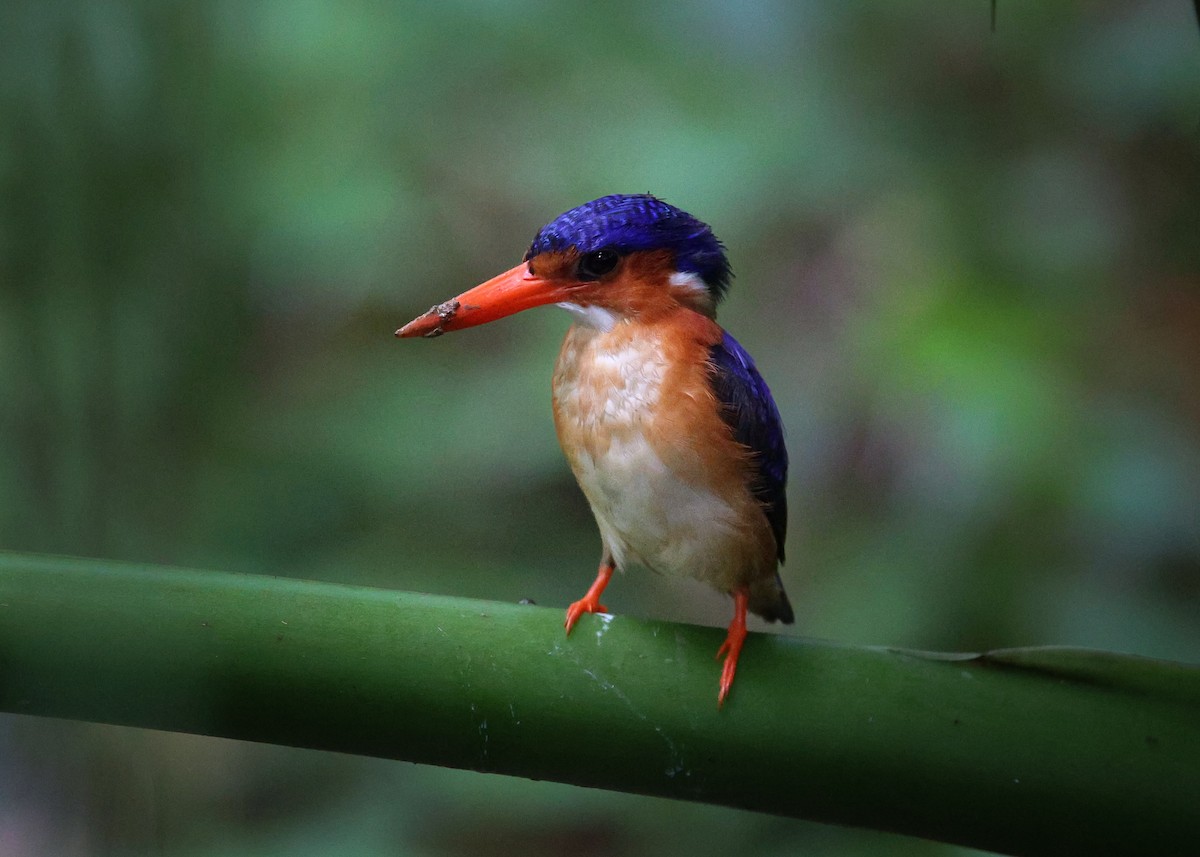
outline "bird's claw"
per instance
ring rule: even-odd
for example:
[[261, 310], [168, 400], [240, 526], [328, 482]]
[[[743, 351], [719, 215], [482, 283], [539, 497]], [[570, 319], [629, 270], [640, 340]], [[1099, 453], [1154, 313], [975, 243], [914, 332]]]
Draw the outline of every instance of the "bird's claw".
[[568, 635], [580, 617], [586, 613], [608, 613], [607, 608], [599, 602], [598, 598], [590, 598], [586, 597], [572, 603], [568, 608], [564, 626]]
[[735, 657], [729, 657], [726, 661], [723, 667], [722, 675], [720, 681], [718, 699], [718, 708], [722, 706], [731, 689], [736, 671], [737, 661]]
[[727, 638], [718, 651], [716, 658], [720, 658], [723, 654], [726, 655], [719, 686], [718, 707], [722, 706], [730, 691], [733, 683], [736, 671], [738, 658], [744, 637], [734, 640]]
[[722, 706], [731, 689], [736, 671], [738, 659], [747, 635], [745, 620], [747, 605], [747, 594], [744, 589], [734, 593], [735, 605], [735, 616], [729, 627], [726, 638], [718, 650], [716, 660], [724, 654], [725, 660], [719, 686], [718, 707]]

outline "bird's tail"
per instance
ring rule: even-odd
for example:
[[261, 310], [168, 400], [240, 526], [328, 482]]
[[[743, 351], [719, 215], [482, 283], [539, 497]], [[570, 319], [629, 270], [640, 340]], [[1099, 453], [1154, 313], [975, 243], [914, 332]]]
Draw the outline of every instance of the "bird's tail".
[[792, 624], [795, 618], [793, 609], [786, 594], [780, 577], [777, 572], [773, 578], [753, 584], [749, 592], [749, 610], [770, 622], [780, 621], [785, 624]]

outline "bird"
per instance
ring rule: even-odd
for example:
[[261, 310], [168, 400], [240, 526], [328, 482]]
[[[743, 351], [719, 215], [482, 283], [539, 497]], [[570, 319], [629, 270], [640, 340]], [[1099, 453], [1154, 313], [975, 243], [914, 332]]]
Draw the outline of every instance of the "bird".
[[573, 207], [540, 228], [519, 265], [427, 311], [395, 332], [397, 337], [430, 337], [486, 323], [538, 306], [555, 304], [572, 316], [552, 377], [553, 416], [560, 445], [589, 504], [601, 536], [602, 556], [596, 577], [584, 596], [569, 606], [564, 624], [568, 635], [584, 613], [608, 613], [600, 600], [615, 571], [635, 564], [665, 575], [696, 578], [733, 597], [734, 614], [716, 658], [724, 657], [718, 688], [718, 708], [730, 694], [747, 630], [747, 611], [773, 622], [794, 623], [794, 613], [780, 576], [787, 530], [787, 454], [780, 415], [768, 387], [748, 352], [716, 322], [716, 308], [728, 291], [732, 274], [725, 248], [707, 224], [651, 194], [613, 194]]

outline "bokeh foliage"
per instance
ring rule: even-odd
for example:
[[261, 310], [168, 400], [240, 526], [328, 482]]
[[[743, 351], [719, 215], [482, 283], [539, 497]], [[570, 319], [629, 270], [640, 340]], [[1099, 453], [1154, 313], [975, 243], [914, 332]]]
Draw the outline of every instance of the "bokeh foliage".
[[[567, 318], [549, 309], [434, 342], [394, 343], [390, 331], [429, 305], [512, 265], [544, 220], [601, 193], [651, 191], [714, 224], [739, 275], [721, 318], [755, 356], [780, 402], [793, 459], [788, 581], [801, 633], [852, 642], [960, 649], [1061, 642], [1200, 661], [1200, 39], [1188, 3], [1002, 4], [993, 35], [986, 4], [649, 4], [224, 2], [17, 2], [0, 5], [0, 547], [308, 576], [488, 598], [564, 605], [588, 584], [599, 547], [590, 516], [558, 452], [549, 416], [548, 373]], [[728, 851], [923, 852], [938, 848], [729, 813], [381, 763], [109, 729], [7, 720], [3, 744], [0, 829], [46, 851], [83, 854], [154, 847], [170, 853], [320, 853], [349, 840], [363, 853], [551, 853], [582, 838], [607, 853]], [[723, 624], [728, 604], [704, 589], [635, 572], [612, 586], [614, 611]]]

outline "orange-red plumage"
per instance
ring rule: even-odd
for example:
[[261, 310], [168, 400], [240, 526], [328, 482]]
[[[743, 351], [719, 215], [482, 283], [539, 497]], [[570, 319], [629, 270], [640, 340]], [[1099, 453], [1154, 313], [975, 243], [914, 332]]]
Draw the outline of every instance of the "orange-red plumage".
[[719, 413], [708, 377], [707, 353], [722, 333], [715, 323], [687, 308], [679, 307], [652, 320], [617, 325], [605, 332], [576, 324], [566, 335], [554, 375], [554, 415], [560, 442], [598, 520], [606, 544], [621, 568], [629, 560], [663, 573], [693, 576], [728, 592], [762, 577], [774, 579], [777, 562], [775, 542], [761, 508], [749, 490], [750, 451], [737, 444]]

